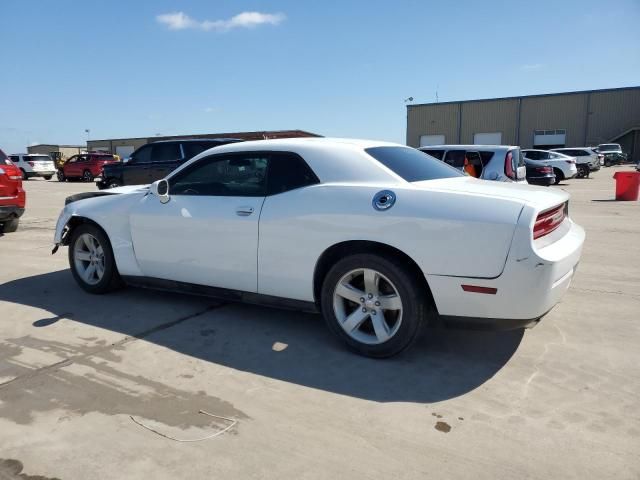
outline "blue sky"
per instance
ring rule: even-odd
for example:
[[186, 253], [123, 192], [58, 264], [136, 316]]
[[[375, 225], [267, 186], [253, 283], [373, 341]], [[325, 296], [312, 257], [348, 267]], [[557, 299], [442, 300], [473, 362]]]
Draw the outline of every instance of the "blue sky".
[[441, 101], [640, 85], [640, 1], [538, 1], [430, 2], [425, 0], [367, 1], [236, 0], [140, 1], [0, 0], [0, 68], [0, 146], [5, 152], [23, 150], [30, 143], [84, 143], [89, 128], [92, 138], [99, 138], [300, 128], [326, 135], [382, 139], [404, 143], [406, 124], [405, 98], [413, 96], [416, 102], [434, 102], [436, 89]]

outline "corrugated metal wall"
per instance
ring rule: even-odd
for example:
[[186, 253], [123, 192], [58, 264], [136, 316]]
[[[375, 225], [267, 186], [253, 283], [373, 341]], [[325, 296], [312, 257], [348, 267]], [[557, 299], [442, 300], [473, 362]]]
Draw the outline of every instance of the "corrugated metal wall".
[[522, 98], [520, 121], [520, 145], [525, 148], [531, 148], [533, 143], [534, 130], [541, 130], [562, 129], [566, 130], [566, 146], [580, 146], [584, 144], [586, 130], [587, 94], [572, 94], [570, 95], [562, 95], [542, 97], [526, 97]]
[[445, 104], [436, 104], [421, 106], [409, 106], [407, 113], [408, 117], [407, 124], [407, 144], [415, 147], [419, 146], [421, 135], [445, 135], [445, 143], [458, 143], [458, 123], [459, 103], [447, 103]]
[[502, 143], [507, 145], [516, 143], [518, 116], [518, 99], [510, 99], [508, 100], [497, 100], [477, 102], [462, 103], [462, 117], [461, 140], [461, 144], [473, 144], [474, 134], [479, 133], [489, 133], [498, 132], [502, 133]]
[[599, 92], [590, 93], [590, 111], [587, 138], [587, 143], [595, 145], [608, 142], [614, 137], [633, 127], [640, 127], [640, 88], [619, 91]]
[[[640, 87], [619, 89], [490, 100], [417, 105], [409, 105], [407, 109], [407, 145], [418, 146], [421, 135], [445, 134], [447, 143], [473, 143], [473, 133], [501, 132], [503, 144], [518, 144], [525, 148], [533, 147], [534, 130], [566, 130], [566, 146], [576, 146], [595, 145], [608, 142], [631, 128], [640, 126]], [[461, 114], [461, 122], [458, 126], [459, 110]], [[518, 116], [518, 102], [520, 102], [520, 111]], [[460, 139], [457, 133], [460, 127]]]

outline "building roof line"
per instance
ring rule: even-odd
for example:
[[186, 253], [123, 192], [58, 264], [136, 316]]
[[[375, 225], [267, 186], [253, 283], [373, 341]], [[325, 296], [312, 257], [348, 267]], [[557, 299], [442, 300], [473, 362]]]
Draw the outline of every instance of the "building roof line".
[[499, 97], [479, 99], [461, 100], [442, 102], [432, 102], [407, 105], [407, 109], [423, 106], [446, 105], [462, 103], [514, 100], [530, 98], [548, 97], [564, 95], [570, 95], [585, 94], [627, 90], [640, 89], [640, 86], [631, 86], [627, 87], [624, 87], [576, 91], [563, 92], [544, 94], [538, 94], [504, 97]]
[[100, 139], [92, 139], [88, 141], [89, 143], [114, 141], [133, 140], [145, 140], [154, 138], [163, 139], [180, 139], [193, 138], [199, 135], [215, 135], [221, 137], [231, 138], [235, 135], [268, 134], [277, 134], [291, 132], [297, 132], [316, 137], [321, 137], [321, 135], [303, 130], [297, 129], [285, 129], [283, 130], [262, 130], [237, 132], [215, 133], [195, 133], [184, 135], [163, 135], [155, 136], [133, 137], [112, 138]]

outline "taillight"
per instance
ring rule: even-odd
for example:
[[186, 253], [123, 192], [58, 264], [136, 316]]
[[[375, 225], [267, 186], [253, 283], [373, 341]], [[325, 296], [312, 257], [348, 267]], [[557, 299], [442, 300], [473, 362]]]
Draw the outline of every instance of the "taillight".
[[547, 174], [553, 173], [553, 168], [549, 166], [546, 166], [542, 167], [537, 167], [537, 171], [540, 173]]
[[566, 203], [542, 212], [537, 217], [533, 229], [533, 238], [536, 239], [546, 235], [552, 232], [559, 227], [565, 218], [566, 214]]
[[32, 167], [33, 167], [35, 166], [35, 162], [31, 161], [26, 162]]
[[574, 160], [565, 160], [566, 163], [570, 164], [574, 164], [577, 162]]
[[513, 162], [512, 164], [513, 159], [512, 152], [510, 151], [506, 153], [505, 159], [505, 163], [504, 167], [505, 175], [511, 179], [515, 179], [516, 178], [516, 174], [513, 169]]

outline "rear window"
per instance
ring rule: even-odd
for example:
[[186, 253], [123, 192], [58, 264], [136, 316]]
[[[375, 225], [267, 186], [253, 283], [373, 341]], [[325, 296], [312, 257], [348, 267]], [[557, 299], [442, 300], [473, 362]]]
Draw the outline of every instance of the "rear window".
[[47, 162], [51, 161], [51, 158], [49, 156], [45, 155], [31, 155], [26, 158], [27, 161], [47, 161]]
[[376, 147], [365, 149], [368, 154], [408, 182], [415, 182], [420, 181], [464, 176], [461, 172], [449, 166], [443, 162], [421, 151], [406, 147], [384, 146], [386, 147]]
[[622, 147], [618, 144], [602, 144], [597, 148], [601, 151], [620, 151]]

